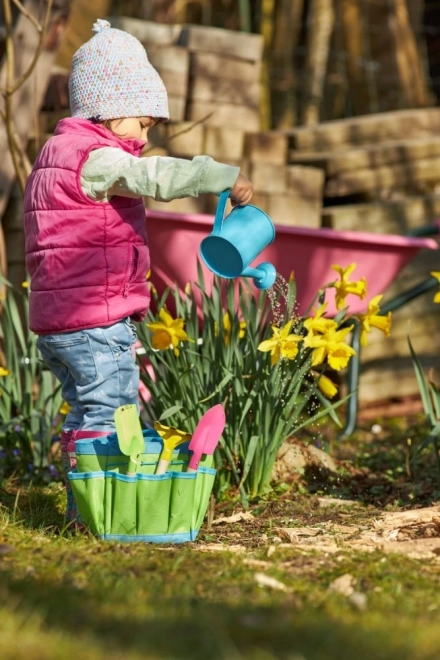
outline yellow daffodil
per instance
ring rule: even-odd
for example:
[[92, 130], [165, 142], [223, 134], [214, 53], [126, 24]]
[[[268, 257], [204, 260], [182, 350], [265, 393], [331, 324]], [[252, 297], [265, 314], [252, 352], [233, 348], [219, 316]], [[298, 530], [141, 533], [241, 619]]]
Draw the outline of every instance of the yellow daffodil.
[[295, 358], [299, 350], [298, 343], [302, 341], [302, 337], [290, 332], [293, 322], [291, 319], [284, 327], [280, 328], [272, 326], [273, 335], [271, 339], [265, 340], [259, 344], [258, 349], [263, 352], [270, 352], [271, 356], [271, 364], [274, 365], [278, 363], [281, 358], [292, 360]]
[[379, 303], [383, 296], [379, 295], [371, 299], [368, 305], [367, 313], [359, 317], [362, 325], [361, 330], [360, 342], [362, 346], [366, 346], [368, 342], [367, 336], [370, 331], [374, 327], [382, 331], [387, 336], [389, 336], [391, 328], [391, 311], [386, 315], [379, 315], [378, 313], [380, 310]]
[[[432, 271], [430, 274], [438, 280], [440, 284], [440, 272], [436, 271]], [[440, 303], [440, 288], [435, 295], [433, 301], [433, 302], [438, 303]]]
[[322, 364], [326, 358], [330, 367], [336, 371], [338, 371], [346, 367], [350, 359], [356, 352], [353, 348], [344, 342], [345, 336], [352, 330], [353, 326], [337, 330], [331, 329], [321, 335], [314, 335], [310, 332], [304, 339], [304, 345], [305, 347], [314, 349], [312, 355], [312, 366]]
[[328, 398], [333, 398], [337, 394], [338, 390], [337, 386], [331, 379], [324, 375], [321, 375], [317, 381], [317, 385], [321, 392]]
[[318, 333], [322, 334], [332, 329], [336, 329], [337, 325], [334, 320], [323, 317], [327, 307], [327, 303], [323, 303], [316, 311], [314, 317], [311, 317], [305, 320], [304, 323], [305, 328], [313, 335]]
[[65, 415], [67, 415], [69, 412], [71, 408], [69, 404], [65, 401], [64, 400], [60, 408], [60, 414]]
[[163, 308], [159, 312], [160, 321], [150, 323], [146, 326], [153, 332], [152, 341], [152, 348], [159, 350], [166, 350], [172, 347], [175, 355], [178, 356], [180, 352], [178, 346], [181, 341], [192, 341], [183, 328], [185, 319], [181, 318], [173, 319], [171, 315]]
[[11, 374], [11, 371], [3, 367], [0, 367], [0, 377], [5, 377]]
[[[230, 316], [227, 311], [223, 316], [224, 343], [227, 347], [230, 342], [232, 328], [231, 323]], [[246, 321], [239, 321], [239, 329], [238, 338], [240, 339], [245, 336], [246, 325]], [[218, 337], [218, 325], [216, 321], [214, 324], [214, 335]]]
[[349, 282], [348, 279], [352, 272], [356, 267], [356, 263], [353, 263], [344, 269], [338, 265], [332, 265], [332, 268], [339, 274], [341, 279], [333, 284], [334, 288], [336, 289], [335, 300], [336, 306], [338, 310], [342, 309], [346, 304], [346, 297], [350, 294], [358, 296], [360, 299], [364, 299], [367, 293], [367, 284], [365, 278], [353, 282]]
[[157, 291], [152, 281], [151, 280], [151, 275], [152, 273], [151, 269], [149, 269], [145, 276], [149, 290], [150, 290], [151, 294], [155, 295], [157, 292]]
[[[226, 347], [230, 342], [231, 333], [231, 329], [232, 329], [230, 316], [227, 311], [223, 316], [224, 339]], [[239, 328], [238, 339], [245, 337], [246, 322], [241, 320], [239, 323]]]
[[27, 281], [23, 281], [21, 284], [22, 287], [25, 288], [29, 288], [29, 282]]

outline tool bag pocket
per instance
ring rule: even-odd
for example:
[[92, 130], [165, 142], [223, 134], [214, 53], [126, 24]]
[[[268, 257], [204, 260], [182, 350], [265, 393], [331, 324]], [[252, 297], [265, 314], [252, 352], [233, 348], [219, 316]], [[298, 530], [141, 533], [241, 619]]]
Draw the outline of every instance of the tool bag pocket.
[[88, 526], [93, 533], [106, 540], [127, 541], [139, 541], [155, 543], [181, 543], [195, 540], [205, 516], [214, 481], [216, 470], [209, 467], [200, 467], [197, 472], [170, 471], [160, 475], [138, 473], [134, 475], [126, 475], [113, 470], [87, 472], [71, 471], [68, 475], [82, 521]]

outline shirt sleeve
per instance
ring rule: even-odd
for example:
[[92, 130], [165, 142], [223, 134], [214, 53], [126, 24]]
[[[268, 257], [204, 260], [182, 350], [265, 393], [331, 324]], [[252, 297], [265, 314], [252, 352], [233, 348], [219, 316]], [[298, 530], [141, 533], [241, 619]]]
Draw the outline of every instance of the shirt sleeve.
[[218, 194], [233, 187], [240, 172], [240, 168], [220, 163], [207, 156], [196, 156], [191, 160], [158, 156], [136, 157], [120, 149], [112, 147], [104, 147], [92, 151], [82, 169], [80, 180], [84, 193], [96, 201], [107, 201], [114, 195], [130, 197], [149, 196], [158, 201], [169, 201], [173, 199], [185, 197], [196, 197], [200, 194], [207, 193]]

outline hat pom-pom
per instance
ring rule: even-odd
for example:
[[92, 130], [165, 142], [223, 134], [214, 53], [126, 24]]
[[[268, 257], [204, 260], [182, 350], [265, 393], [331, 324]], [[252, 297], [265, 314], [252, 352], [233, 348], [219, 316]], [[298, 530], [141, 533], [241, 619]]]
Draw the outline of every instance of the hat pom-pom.
[[98, 19], [93, 25], [92, 31], [95, 33], [99, 33], [106, 29], [110, 28], [111, 24], [106, 20], [100, 19]]

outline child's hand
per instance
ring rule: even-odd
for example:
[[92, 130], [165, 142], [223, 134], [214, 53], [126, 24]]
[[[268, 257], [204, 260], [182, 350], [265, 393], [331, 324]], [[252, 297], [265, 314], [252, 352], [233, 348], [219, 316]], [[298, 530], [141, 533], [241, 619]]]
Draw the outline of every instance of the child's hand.
[[232, 206], [241, 205], [246, 205], [251, 201], [253, 193], [253, 187], [250, 181], [246, 177], [241, 174], [239, 174], [230, 195]]

